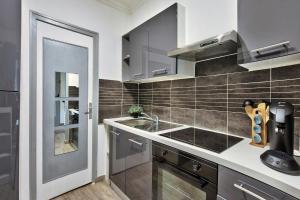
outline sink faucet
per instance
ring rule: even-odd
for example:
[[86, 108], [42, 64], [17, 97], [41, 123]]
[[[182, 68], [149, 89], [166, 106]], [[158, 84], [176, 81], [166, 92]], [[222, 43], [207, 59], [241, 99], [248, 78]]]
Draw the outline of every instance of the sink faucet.
[[143, 113], [141, 114], [155, 122], [156, 124], [157, 126], [159, 122], [159, 118], [158, 115], [152, 114], [152, 117], [145, 113]]

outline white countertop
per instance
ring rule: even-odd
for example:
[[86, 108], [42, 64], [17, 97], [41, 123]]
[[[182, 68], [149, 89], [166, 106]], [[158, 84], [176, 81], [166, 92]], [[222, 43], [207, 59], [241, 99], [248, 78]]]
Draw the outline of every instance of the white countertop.
[[281, 173], [271, 169], [263, 164], [260, 160], [260, 155], [268, 149], [268, 147], [262, 148], [257, 147], [249, 145], [250, 139], [247, 138], [235, 145], [221, 153], [215, 153], [211, 151], [198, 147], [168, 138], [159, 135], [161, 134], [172, 131], [184, 129], [190, 126], [183, 126], [176, 128], [158, 132], [153, 133], [141, 130], [117, 123], [116, 121], [131, 119], [130, 117], [122, 117], [124, 118], [105, 119], [104, 123], [124, 130], [132, 133], [161, 143], [181, 150], [211, 161], [229, 168], [251, 177], [272, 186], [281, 190], [295, 197], [300, 199], [300, 176], [293, 176]]

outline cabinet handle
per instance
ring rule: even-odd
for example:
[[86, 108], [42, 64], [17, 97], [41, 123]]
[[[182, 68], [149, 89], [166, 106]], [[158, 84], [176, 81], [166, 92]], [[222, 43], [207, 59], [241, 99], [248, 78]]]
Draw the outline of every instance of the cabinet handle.
[[139, 142], [133, 139], [128, 139], [129, 141], [140, 146], [143, 146], [145, 144], [140, 142]]
[[111, 133], [117, 136], [118, 136], [120, 135], [121, 134], [114, 131], [110, 131]]
[[281, 46], [282, 46], [287, 49], [287, 47], [290, 43], [290, 41], [287, 41], [283, 42], [276, 44], [265, 47], [252, 50], [251, 53], [258, 53], [256, 54], [261, 55], [262, 52], [265, 51], [277, 48]]
[[140, 73], [139, 74], [135, 74], [132, 76], [136, 77], [144, 75], [142, 74], [144, 73]]
[[249, 190], [243, 187], [243, 184], [237, 185], [239, 184], [233, 184], [234, 187], [252, 196], [252, 197], [256, 197], [254, 198], [261, 200], [266, 200], [266, 199]]
[[163, 69], [154, 70], [152, 71], [153, 75], [158, 75], [167, 74], [168, 73], [168, 69], [167, 68], [163, 68]]

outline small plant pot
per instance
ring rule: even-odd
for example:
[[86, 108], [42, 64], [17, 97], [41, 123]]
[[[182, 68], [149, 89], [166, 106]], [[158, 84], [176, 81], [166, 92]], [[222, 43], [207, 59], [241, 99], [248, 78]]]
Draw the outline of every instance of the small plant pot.
[[140, 113], [133, 113], [130, 115], [134, 118], [138, 118], [140, 115]]

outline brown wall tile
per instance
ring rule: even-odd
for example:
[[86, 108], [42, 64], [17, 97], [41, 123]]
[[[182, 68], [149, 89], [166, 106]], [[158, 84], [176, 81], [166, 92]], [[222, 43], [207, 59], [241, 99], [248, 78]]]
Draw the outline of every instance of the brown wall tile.
[[268, 69], [264, 70], [254, 71], [248, 72], [244, 72], [229, 74], [228, 79], [228, 83], [229, 85], [234, 84], [247, 83], [258, 82], [262, 82], [269, 81], [270, 79], [270, 70]]
[[112, 118], [122, 117], [121, 116], [121, 105], [116, 105], [112, 106], [107, 105], [103, 106], [100, 106], [99, 109], [99, 123], [103, 123], [103, 119]]
[[176, 80], [172, 81], [171, 94], [171, 107], [184, 108], [195, 109], [195, 79], [193, 78], [189, 79], [184, 79]]
[[129, 108], [132, 104], [137, 104], [138, 102], [138, 84], [130, 83], [124, 83], [124, 84], [119, 81], [112, 80], [100, 79], [99, 82], [99, 123], [102, 123], [104, 118], [114, 118], [124, 116], [128, 116], [127, 112]]
[[142, 83], [144, 84], [139, 84], [139, 104], [143, 106], [146, 105], [152, 105], [153, 103], [153, 83]]
[[194, 126], [195, 110], [196, 109], [191, 109], [181, 108], [171, 107], [171, 122], [182, 124], [185, 124], [190, 126]]
[[213, 130], [227, 133], [227, 112], [218, 111], [202, 110], [196, 110], [195, 117], [195, 126], [201, 128]]
[[290, 66], [286, 66], [277, 68], [273, 68], [271, 71], [272, 75], [272, 81], [278, 80], [291, 79], [296, 79], [300, 77], [300, 65], [292, 65]]
[[171, 93], [171, 81], [163, 81], [161, 82], [154, 82], [153, 85], [153, 105], [155, 106], [159, 106], [170, 107], [171, 101], [170, 95]]
[[170, 117], [170, 113], [171, 111], [170, 107], [158, 106], [152, 106], [152, 114], [155, 115], [159, 116], [159, 119], [165, 121], [171, 121]]
[[212, 76], [200, 77], [196, 78], [196, 109], [210, 110], [221, 111], [227, 111], [227, 75], [218, 75], [216, 76]]
[[244, 113], [238, 113], [228, 112], [228, 133], [235, 135], [237, 135], [250, 138], [251, 136], [251, 121], [249, 117]]
[[102, 88], [122, 88], [122, 83], [119, 81], [111, 80], [103, 79], [99, 79], [99, 87]]
[[123, 89], [122, 104], [125, 105], [130, 105], [138, 104], [138, 84], [134, 83], [124, 83], [123, 85]]
[[261, 100], [270, 101], [270, 71], [269, 69], [263, 70], [250, 72], [236, 73], [228, 75], [228, 112], [236, 112], [245, 113], [244, 109], [242, 105], [245, 99], [250, 99], [256, 102]]
[[195, 68], [195, 75], [198, 76], [214, 75], [219, 74], [223, 74], [236, 72], [247, 71], [246, 69], [238, 65], [237, 64], [237, 55], [230, 55], [232, 56], [228, 56], [217, 59], [213, 59], [202, 62], [200, 62], [196, 63]]

